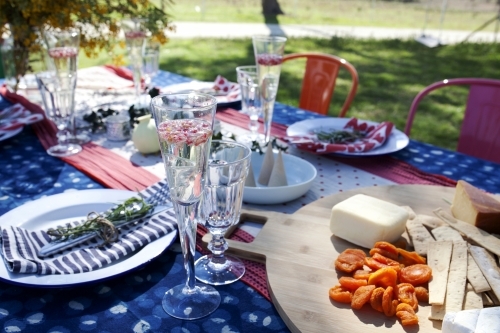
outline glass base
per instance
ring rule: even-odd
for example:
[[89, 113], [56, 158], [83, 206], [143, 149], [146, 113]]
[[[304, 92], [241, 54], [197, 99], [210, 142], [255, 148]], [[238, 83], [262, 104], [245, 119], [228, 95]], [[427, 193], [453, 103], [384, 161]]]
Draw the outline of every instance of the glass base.
[[225, 260], [219, 264], [213, 260], [213, 255], [207, 255], [198, 259], [195, 263], [195, 273], [196, 279], [204, 283], [215, 285], [224, 285], [232, 283], [240, 279], [245, 274], [245, 266], [241, 260], [232, 256], [224, 256]]
[[245, 145], [249, 147], [252, 147], [252, 143], [253, 141], [257, 141], [262, 148], [265, 144], [265, 136], [262, 134], [257, 133], [255, 134], [249, 134], [237, 135], [236, 138], [236, 142]]
[[74, 136], [72, 135], [68, 137], [67, 141], [74, 144], [81, 145], [91, 142], [91, 140], [92, 140], [90, 136], [84, 133], [80, 133]]
[[163, 298], [162, 305], [165, 312], [171, 316], [179, 319], [188, 320], [195, 320], [207, 316], [217, 309], [220, 303], [221, 299], [220, 295], [214, 287], [197, 283], [194, 289], [190, 291], [187, 290], [185, 284], [176, 286], [166, 292], [165, 296]]
[[58, 145], [50, 147], [47, 151], [48, 154], [52, 156], [59, 157], [65, 157], [74, 155], [80, 152], [81, 152], [82, 148], [81, 146], [76, 144], [72, 144], [62, 145], [58, 144]]

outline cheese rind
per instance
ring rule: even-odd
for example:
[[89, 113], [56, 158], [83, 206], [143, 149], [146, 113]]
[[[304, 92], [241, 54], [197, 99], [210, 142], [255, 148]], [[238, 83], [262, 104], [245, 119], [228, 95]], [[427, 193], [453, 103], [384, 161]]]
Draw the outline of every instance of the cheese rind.
[[330, 229], [333, 234], [354, 244], [367, 248], [372, 248], [377, 241], [394, 242], [399, 239], [405, 230], [406, 221], [408, 220], [408, 212], [403, 208], [392, 203], [362, 194], [357, 194], [335, 205], [332, 209], [330, 221]]
[[500, 233], [500, 202], [485, 192], [460, 179], [457, 183], [456, 189], [451, 208], [451, 211], [454, 217], [460, 220], [464, 221], [490, 233]]

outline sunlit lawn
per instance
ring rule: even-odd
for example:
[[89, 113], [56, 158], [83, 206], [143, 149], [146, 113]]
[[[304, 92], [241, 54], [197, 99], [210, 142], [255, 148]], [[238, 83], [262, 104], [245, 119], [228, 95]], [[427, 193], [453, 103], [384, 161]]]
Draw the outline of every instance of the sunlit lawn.
[[[427, 85], [446, 78], [465, 77], [477, 77], [500, 78], [500, 59], [499, 46], [492, 44], [471, 44], [453, 45], [430, 49], [413, 41], [389, 40], [385, 41], [369, 40], [357, 40], [348, 38], [318, 39], [300, 39], [292, 38], [287, 42], [286, 53], [314, 50], [344, 57], [355, 66], [359, 74], [359, 90], [347, 115], [377, 121], [388, 120], [393, 121], [399, 129], [403, 129], [411, 102], [417, 93]], [[219, 74], [235, 81], [235, 66], [255, 63], [250, 39], [228, 40], [194, 39], [192, 40], [172, 40], [162, 48], [160, 68], [200, 80], [211, 81]], [[467, 94], [466, 88], [449, 87], [434, 93], [422, 102], [413, 126], [412, 138], [440, 146], [454, 149], [457, 140]], [[284, 64], [277, 101], [296, 106], [301, 85], [301, 67], [288, 62]], [[346, 72], [342, 72], [330, 109], [330, 115], [337, 115], [350, 85], [350, 75]], [[106, 63], [108, 58], [104, 56], [98, 59], [81, 59], [81, 67]]]

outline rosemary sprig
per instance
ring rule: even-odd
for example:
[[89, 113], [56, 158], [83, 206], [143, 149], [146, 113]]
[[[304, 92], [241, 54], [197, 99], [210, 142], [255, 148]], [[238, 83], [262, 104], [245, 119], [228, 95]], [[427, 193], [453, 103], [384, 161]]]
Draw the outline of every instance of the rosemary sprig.
[[331, 143], [351, 143], [365, 136], [364, 132], [356, 131], [335, 130], [331, 131], [320, 131], [315, 132], [318, 139], [320, 141]]
[[47, 230], [47, 234], [53, 238], [53, 241], [63, 241], [81, 236], [82, 235], [92, 232], [97, 232], [102, 239], [107, 243], [116, 240], [118, 233], [115, 224], [119, 222], [129, 221], [146, 215], [153, 207], [153, 205], [146, 203], [143, 198], [132, 197], [101, 215], [94, 212], [89, 213], [86, 221], [82, 224], [77, 226], [73, 226], [69, 224], [65, 226], [61, 226]]

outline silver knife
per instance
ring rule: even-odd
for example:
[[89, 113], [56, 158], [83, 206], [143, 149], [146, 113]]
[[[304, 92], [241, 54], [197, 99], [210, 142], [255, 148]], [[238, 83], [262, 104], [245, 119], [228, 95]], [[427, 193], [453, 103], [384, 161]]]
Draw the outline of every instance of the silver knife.
[[[38, 250], [38, 257], [44, 257], [49, 256], [55, 253], [57, 253], [94, 238], [98, 236], [98, 233], [94, 231], [95, 232], [90, 232], [81, 236], [63, 241], [55, 241], [45, 245]], [[120, 228], [130, 224], [132, 224], [142, 219], [146, 219], [152, 216], [160, 213], [166, 210], [171, 208], [173, 206], [158, 205], [149, 213], [139, 218], [131, 220], [120, 222], [115, 223], [115, 228]]]

